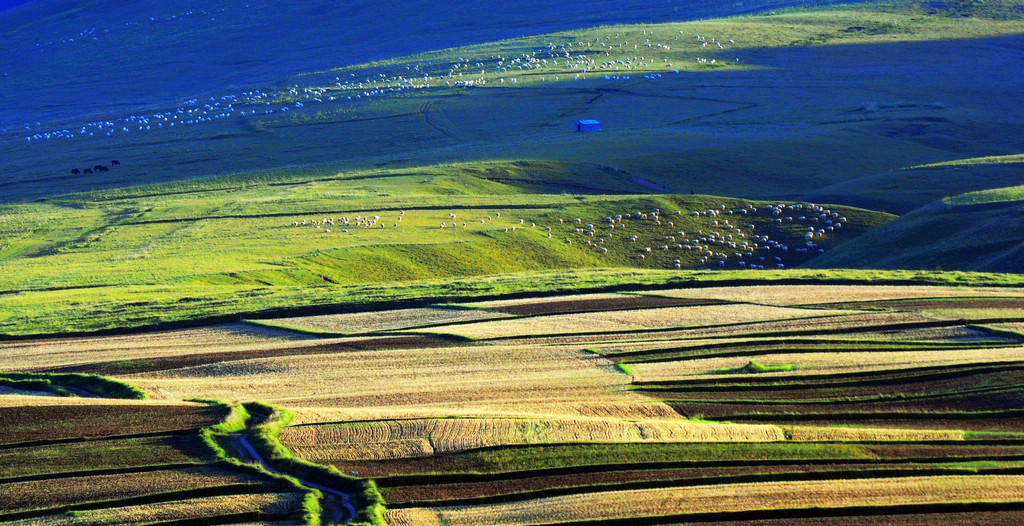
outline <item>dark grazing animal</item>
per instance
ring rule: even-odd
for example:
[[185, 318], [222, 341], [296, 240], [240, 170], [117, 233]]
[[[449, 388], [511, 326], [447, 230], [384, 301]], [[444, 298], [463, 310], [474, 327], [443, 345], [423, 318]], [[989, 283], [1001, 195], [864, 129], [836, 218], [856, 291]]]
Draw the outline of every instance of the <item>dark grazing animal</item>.
[[116, 166], [122, 164], [117, 160], [112, 160], [111, 163], [111, 165]]
[[79, 174], [82, 172], [77, 168], [75, 168], [71, 170], [71, 174]]
[[84, 173], [87, 174], [92, 174], [94, 170], [86, 168], [88, 169], [84, 169]]

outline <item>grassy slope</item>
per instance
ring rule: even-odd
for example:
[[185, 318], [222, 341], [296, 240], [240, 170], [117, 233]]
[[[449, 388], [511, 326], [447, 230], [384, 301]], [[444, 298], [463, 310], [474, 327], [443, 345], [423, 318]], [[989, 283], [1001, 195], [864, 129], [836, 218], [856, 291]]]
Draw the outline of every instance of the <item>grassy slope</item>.
[[[259, 179], [232, 177], [68, 195], [41, 202], [0, 206], [0, 262], [10, 277], [0, 289], [0, 325], [7, 334], [50, 333], [148, 325], [288, 308], [373, 302], [391, 292], [408, 299], [442, 296], [467, 284], [438, 282], [472, 276], [498, 276], [479, 290], [496, 287], [498, 293], [569, 285], [557, 272], [604, 268], [606, 273], [594, 273], [595, 285], [627, 283], [635, 270], [669, 268], [673, 258], [682, 258], [685, 268], [699, 268], [699, 252], [659, 251], [643, 261], [634, 257], [638, 248], [665, 245], [664, 236], [713, 229], [711, 219], [671, 214], [676, 210], [705, 210], [723, 205], [738, 209], [748, 202], [703, 195], [670, 195], [537, 193], [580, 188], [622, 192], [639, 190], [627, 175], [586, 164], [519, 161], [451, 164], [405, 169], [378, 169], [317, 175], [270, 175]], [[669, 214], [663, 226], [639, 222], [606, 243], [609, 253], [603, 255], [584, 245], [591, 238], [571, 233], [573, 218], [600, 225], [602, 217], [658, 208]], [[891, 216], [858, 209], [836, 208], [849, 218], [844, 229], [816, 241], [827, 249], [889, 220]], [[758, 224], [756, 232], [780, 241], [802, 241], [804, 227], [795, 223], [775, 224], [761, 202], [761, 215], [731, 216], [737, 225]], [[353, 225], [334, 224], [332, 234], [310, 227], [292, 227], [293, 222], [326, 217], [349, 217]], [[548, 273], [509, 289], [500, 276], [526, 272]], [[383, 228], [355, 227], [356, 216], [380, 216]], [[449, 213], [458, 214], [459, 228], [438, 229], [441, 222], [450, 222]], [[390, 283], [432, 279], [431, 284], [406, 286]], [[627, 242], [629, 234], [639, 237], [636, 243]]]
[[[954, 152], [1014, 149], [1014, 133], [993, 134], [987, 126], [1012, 126], [1000, 89], [1013, 79], [995, 77], [979, 95], [972, 67], [998, 70], [1001, 55], [990, 51], [1014, 44], [1014, 37], [959, 42], [943, 40], [1021, 33], [1021, 23], [995, 3], [984, 15], [953, 21], [946, 10], [932, 13], [904, 2], [871, 7], [848, 6], [826, 11], [793, 11], [778, 15], [656, 26], [674, 51], [650, 49], [651, 70], [664, 71], [665, 63], [708, 54], [688, 39], [692, 32], [736, 37], [743, 64], [729, 67], [679, 66], [686, 73], [664, 83], [588, 81], [582, 89], [537, 81], [558, 69], [522, 72], [522, 87], [404, 95], [323, 111], [257, 118], [223, 125], [245, 131], [213, 142], [205, 129], [189, 129], [197, 147], [183, 153], [164, 142], [147, 143], [140, 156], [172, 156], [200, 171], [180, 172], [179, 177], [229, 170], [220, 163], [264, 161], [269, 168], [240, 175], [68, 196], [0, 208], [0, 262], [8, 276], [0, 322], [9, 334], [89, 330], [279, 309], [301, 297], [297, 306], [344, 303], [332, 295], [332, 285], [382, 284], [352, 294], [353, 301], [366, 302], [390, 289], [389, 282], [593, 267], [665, 268], [659, 258], [640, 263], [627, 252], [610, 252], [604, 259], [580, 246], [560, 244], [565, 228], [550, 240], [533, 231], [504, 235], [519, 217], [549, 227], [556, 217], [580, 217], [595, 224], [606, 215], [656, 207], [689, 210], [717, 206], [722, 198], [606, 195], [660, 189], [685, 193], [690, 188], [751, 196], [797, 195], [842, 178], [955, 157]], [[298, 77], [309, 85], [352, 71], [392, 73], [465, 55], [475, 57], [534, 50], [548, 41], [599, 40], [614, 33], [639, 45], [653, 26], [615, 26], [459, 48]], [[294, 219], [378, 214], [387, 225], [405, 208], [411, 211], [401, 229], [355, 230], [343, 236], [287, 227]], [[288, 161], [321, 161], [337, 154], [340, 144], [374, 161], [416, 158], [416, 167], [338, 171], [330, 163], [292, 168], [272, 168]], [[608, 132], [585, 136], [564, 131], [563, 123], [584, 114], [602, 117]], [[451, 210], [470, 222], [503, 209], [505, 217], [479, 228], [436, 230]], [[883, 215], [842, 209], [854, 219], [841, 234], [851, 236], [886, 221]], [[922, 63], [912, 82], [881, 93], [872, 88], [879, 76], [901, 74]], [[478, 115], [496, 102], [506, 105], [517, 126]], [[960, 48], [968, 65], [951, 76], [944, 58], [952, 46]], [[954, 105], [922, 102], [940, 93], [959, 100], [970, 85], [974, 102]], [[151, 175], [141, 157], [125, 160], [142, 182]], [[395, 117], [388, 141], [379, 140], [381, 115]], [[497, 161], [510, 153], [528, 152], [533, 161]], [[430, 285], [406, 297], [434, 294], [449, 287]], [[660, 237], [641, 231], [642, 244], [657, 246]], [[607, 59], [635, 54], [626, 47], [608, 51]], [[680, 218], [680, 228], [691, 232], [703, 225]], [[607, 274], [609, 283], [623, 282], [628, 272]], [[855, 188], [842, 192], [846, 201], [860, 200]], [[774, 90], [749, 90], [750, 83], [775, 86]], [[30, 148], [19, 155], [51, 159]], [[640, 145], [630, 142], [650, 125]], [[906, 192], [905, 202], [927, 198]], [[862, 102], [883, 94], [884, 103]], [[505, 145], [526, 140], [516, 151]], [[966, 134], [962, 119], [974, 122]], [[491, 84], [504, 73], [490, 72]], [[537, 285], [551, 286], [550, 274]], [[875, 191], [863, 183], [860, 193]]]

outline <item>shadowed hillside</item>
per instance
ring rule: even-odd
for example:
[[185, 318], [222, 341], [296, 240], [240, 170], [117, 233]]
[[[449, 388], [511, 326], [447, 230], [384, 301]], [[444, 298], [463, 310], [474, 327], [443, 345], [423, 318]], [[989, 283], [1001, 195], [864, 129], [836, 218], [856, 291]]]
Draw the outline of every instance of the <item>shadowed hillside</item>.
[[107, 0], [71, 1], [35, 1], [0, 14], [1, 71], [8, 73], [0, 102], [5, 110], [0, 127], [11, 127], [21, 121], [60, 118], [118, 107], [136, 107], [198, 96], [230, 86], [259, 86], [283, 83], [289, 75], [366, 62], [431, 50], [586, 27], [628, 23], [655, 23], [725, 16], [795, 4], [829, 4], [833, 1], [749, 0], [724, 6], [709, 0], [625, 2], [598, 2], [575, 0], [556, 2], [529, 0], [497, 9], [487, 3], [454, 1], [418, 2], [354, 0], [336, 4], [305, 0], [284, 3], [265, 0], [253, 0], [243, 3], [222, 0], [165, 2], [150, 0], [128, 3]]
[[937, 202], [913, 211], [884, 226], [878, 228], [806, 265], [819, 268], [830, 267], [901, 269], [937, 269], [1024, 273], [1024, 236], [1019, 227], [1024, 221], [1024, 187], [1018, 186], [966, 194]]
[[[860, 195], [841, 184], [875, 186], [869, 178], [911, 166], [966, 157], [1019, 153], [1024, 147], [1016, 94], [1016, 50], [1021, 49], [1019, 2], [988, 4], [965, 13], [963, 5], [899, 1], [779, 11], [774, 14], [674, 23], [668, 21], [746, 12], [769, 3], [746, 3], [723, 10], [706, 3], [690, 4], [685, 11], [658, 1], [635, 9], [624, 4], [539, 3], [498, 15], [473, 5], [444, 12], [445, 23], [418, 27], [427, 7], [409, 7], [408, 16], [390, 17], [386, 31], [364, 22], [379, 11], [353, 4], [313, 12], [304, 2], [284, 6], [255, 3], [243, 13], [214, 5], [168, 8], [142, 2], [98, 20], [100, 10], [38, 12], [44, 5], [33, 3], [2, 14], [11, 56], [32, 57], [32, 61], [7, 60], [3, 106], [14, 125], [0, 136], [0, 190], [7, 201], [52, 196], [56, 185], [67, 192], [232, 174], [337, 172], [346, 169], [519, 158], [595, 165], [633, 176], [643, 191], [690, 192], [772, 199], [807, 199], [873, 208], [873, 197], [888, 211], [908, 210], [934, 200], [880, 196], [843, 201], [840, 197]], [[605, 123], [603, 133], [579, 135], [570, 130], [578, 118], [596, 118]], [[108, 164], [114, 158], [123, 162], [121, 169], [72, 176], [71, 170]], [[342, 21], [295, 33], [289, 24], [308, 20]], [[70, 27], [98, 28], [76, 39]], [[39, 115], [25, 129], [24, 111]], [[958, 56], [957, 68], [950, 70], [950, 55]], [[20, 23], [31, 14], [40, 22]]]

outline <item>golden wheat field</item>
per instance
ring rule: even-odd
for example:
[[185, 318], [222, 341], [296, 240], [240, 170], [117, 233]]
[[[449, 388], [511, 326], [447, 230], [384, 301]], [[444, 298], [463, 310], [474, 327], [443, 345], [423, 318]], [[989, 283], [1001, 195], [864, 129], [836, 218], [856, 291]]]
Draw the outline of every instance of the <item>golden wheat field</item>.
[[4, 370], [40, 370], [100, 362], [168, 357], [207, 352], [242, 352], [277, 347], [290, 348], [308, 343], [308, 337], [297, 333], [263, 328], [247, 324], [233, 324], [201, 328], [123, 335], [62, 338], [38, 340], [0, 341], [0, 362]]
[[[917, 351], [828, 352], [789, 353], [783, 352], [767, 352], [754, 356], [696, 359], [664, 362], [631, 364], [630, 368], [638, 381], [652, 382], [701, 377], [723, 370], [741, 368], [752, 360], [768, 365], [791, 365], [798, 373], [838, 373], [872, 371], [903, 368], [984, 362], [1017, 362], [1024, 356], [1024, 351], [1018, 347], [977, 350]], [[764, 374], [786, 376], [788, 372], [766, 373]], [[733, 373], [727, 373], [720, 376], [727, 376]]]
[[[1018, 472], [919, 476], [929, 464], [907, 459], [907, 477], [810, 481], [787, 478], [850, 459], [885, 470], [895, 461], [864, 449], [884, 442], [894, 448], [916, 443], [956, 449], [945, 463], [986, 461], [1003, 470], [1019, 469], [987, 450], [974, 454], [976, 437], [988, 438], [1007, 459], [1017, 458], [1013, 415], [1003, 424], [985, 411], [1017, 400], [1024, 364], [1020, 322], [1008, 321], [990, 329], [923, 310], [860, 311], [791, 307], [780, 299], [796, 293], [826, 304], [842, 293], [851, 298], [931, 298], [937, 293], [975, 297], [983, 293], [950, 288], [842, 287], [822, 291], [773, 285], [765, 298], [749, 304], [711, 289], [678, 289], [710, 294], [692, 299], [737, 302], [600, 310], [623, 301], [624, 293], [483, 302], [470, 309], [417, 309], [276, 319], [272, 323], [352, 336], [326, 337], [240, 324], [133, 335], [30, 340], [0, 343], [0, 370], [93, 369], [146, 391], [148, 401], [3, 394], [0, 409], [27, 419], [57, 415], [76, 429], [34, 425], [7, 429], [16, 447], [3, 456], [14, 460], [45, 455], [49, 437], [66, 440], [154, 433], [190, 434], [223, 418], [224, 412], [190, 399], [271, 403], [295, 414], [279, 439], [298, 458], [357, 472], [408, 474], [427, 478], [409, 491], [423, 499], [386, 512], [392, 524], [535, 524], [694, 512], [971, 501], [1021, 501]], [[16, 480], [0, 498], [0, 510], [41, 510], [68, 503], [249, 482], [248, 478], [203, 468], [159, 469], [140, 473], [69, 476], [60, 479]], [[272, 514], [294, 508], [299, 496], [273, 493], [176, 500], [23, 520], [24, 524], [177, 521], [262, 509]], [[758, 397], [757, 385], [817, 390], [810, 398], [858, 402], [877, 384], [913, 368], [936, 368], [916, 375], [942, 375], [945, 390], [961, 384], [968, 400], [961, 407], [943, 397], [936, 411], [959, 411], [969, 421], [941, 416], [901, 421], [899, 402], [929, 404], [913, 376], [906, 387], [879, 386], [880, 399], [842, 410], [867, 412], [863, 419], [830, 424], [832, 406]], [[556, 494], [504, 496], [501, 491], [532, 491], [531, 482], [496, 484], [457, 481], [460, 474], [505, 473], [546, 469], [567, 470], [584, 489], [546, 488]], [[697, 479], [738, 471], [763, 477], [756, 481], [638, 490], [666, 469], [691, 469]], [[592, 487], [587, 473], [601, 473], [621, 462], [634, 467], [616, 476], [623, 486]], [[710, 448], [691, 454], [703, 468], [681, 464], [676, 452], [647, 453], [681, 447]], [[79, 451], [93, 454], [97, 440], [67, 446], [56, 468]], [[467, 492], [470, 503], [444, 504], [456, 491]], [[189, 462], [186, 452], [168, 451], [159, 458]], [[827, 383], [829, 374], [852, 386], [850, 393]], [[805, 424], [785, 413], [808, 410]], [[431, 486], [432, 475], [457, 479]], [[721, 390], [713, 396], [703, 396], [704, 384]], [[172, 446], [154, 440], [154, 455]], [[457, 462], [459, 469], [445, 474], [445, 462]], [[462, 336], [466, 340], [427, 336], [434, 333]], [[753, 360], [767, 368], [762, 371], [746, 368]], [[587, 308], [568, 315], [577, 300]], [[496, 320], [487, 309], [507, 309]], [[826, 377], [805, 385], [808, 374]], [[156, 420], [154, 410], [171, 416]]]
[[606, 406], [611, 413], [619, 406], [628, 412], [658, 403], [624, 389], [630, 378], [614, 370], [607, 360], [578, 348], [462, 345], [448, 348], [411, 349], [396, 351], [367, 351], [332, 354], [255, 359], [127, 376], [122, 379], [142, 388], [155, 398], [173, 400], [197, 398], [239, 399], [240, 395], [283, 405], [297, 411], [300, 422], [432, 416], [494, 414], [533, 415], [550, 413], [570, 415], [587, 414]]
[[[800, 333], [828, 338], [831, 333], [839, 331], [855, 331], [859, 334], [866, 334], [879, 325], [883, 326], [935, 322], [936, 318], [917, 312], [863, 312], [848, 310], [836, 315], [824, 316], [814, 316], [822, 311], [814, 309], [795, 309], [809, 313], [809, 317], [718, 325], [660, 329], [647, 333], [625, 331], [590, 334], [566, 333], [553, 336], [524, 336], [529, 342], [539, 344], [577, 344], [589, 346], [606, 343], [639, 343], [672, 342], [705, 338], [718, 338], [741, 337], [748, 338], [777, 337], [776, 332]], [[779, 307], [752, 306], [756, 308], [774, 309]], [[686, 307], [696, 309], [702, 309], [711, 307]], [[512, 322], [524, 320], [508, 320]]]
[[485, 339], [548, 335], [610, 332], [740, 324], [776, 320], [846, 315], [844, 311], [817, 310], [751, 305], [712, 305], [708, 306], [655, 308], [636, 310], [610, 311], [566, 314], [472, 323], [442, 328], [420, 329], [413, 332], [447, 334], [476, 339]]
[[136, 473], [124, 473], [33, 481], [5, 483], [5, 491], [0, 492], [0, 510], [16, 510], [51, 507], [80, 502], [130, 497], [152, 493], [222, 486], [228, 484], [248, 483], [257, 484], [258, 478], [209, 467], [199, 467], [173, 470], [164, 470]]
[[405, 309], [381, 312], [350, 313], [282, 318], [274, 318], [263, 322], [277, 326], [315, 332], [338, 334], [355, 334], [394, 330], [507, 317], [508, 315], [484, 310], [436, 307], [429, 308]]
[[75, 515], [66, 514], [14, 521], [7, 523], [13, 525], [51, 525], [70, 526], [104, 524], [137, 524], [167, 521], [182, 521], [186, 523], [191, 519], [235, 513], [258, 511], [269, 514], [285, 515], [297, 506], [301, 497], [301, 493], [261, 493], [199, 498], [132, 506], [107, 508], [75, 512]]
[[548, 498], [511, 503], [444, 508], [434, 510], [416, 509], [388, 511], [387, 518], [392, 525], [409, 525], [446, 524], [453, 525], [548, 524], [568, 521], [663, 515], [673, 513], [692, 513], [793, 508], [887, 505], [895, 500], [908, 503], [927, 503], [1019, 500], [1024, 476], [948, 476], [944, 477], [915, 477], [850, 480], [796, 481], [603, 492]]
[[800, 441], [938, 441], [951, 441], [964, 440], [966, 436], [965, 432], [960, 430], [928, 430], [906, 429], [894, 429], [863, 427], [792, 426], [788, 428], [791, 440]]
[[[466, 302], [458, 304], [462, 306], [475, 309], [497, 309], [526, 306], [549, 303], [554, 298], [548, 297], [542, 297], [540, 298], [523, 298]], [[616, 293], [590, 293], [586, 294], [566, 294], [557, 296], [557, 301], [561, 303], [588, 302], [597, 302], [620, 299], [624, 295]]]
[[765, 425], [736, 425], [695, 423], [680, 419], [631, 421], [605, 418], [559, 419], [448, 418], [444, 419], [396, 420], [337, 425], [292, 427], [282, 434], [282, 440], [299, 455], [310, 460], [332, 462], [341, 460], [380, 459], [435, 455], [486, 447], [528, 444], [550, 444], [566, 442], [728, 442], [785, 440], [781, 428]]
[[989, 297], [993, 298], [1022, 296], [1019, 290], [973, 287], [910, 286], [869, 285], [760, 285], [756, 286], [742, 286], [690, 288], [660, 291], [651, 294], [675, 298], [716, 299], [738, 302], [781, 306], [810, 305], [828, 303], [878, 301], [927, 298]]

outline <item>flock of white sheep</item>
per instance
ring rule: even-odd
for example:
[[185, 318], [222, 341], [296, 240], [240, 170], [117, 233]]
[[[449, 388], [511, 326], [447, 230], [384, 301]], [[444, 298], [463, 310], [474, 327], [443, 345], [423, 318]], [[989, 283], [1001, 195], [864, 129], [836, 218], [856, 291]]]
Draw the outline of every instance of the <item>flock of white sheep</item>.
[[[842, 226], [846, 219], [837, 212], [809, 203], [769, 205], [760, 210], [754, 204], [732, 209], [723, 204], [707, 210], [695, 210], [688, 213], [691, 220], [706, 221], [707, 230], [703, 227], [689, 233], [678, 229], [676, 223], [684, 213], [680, 209], [666, 216], [658, 209], [623, 213], [605, 217], [598, 225], [592, 224], [582, 225], [582, 219], [574, 219], [575, 225], [564, 242], [571, 244], [574, 236], [583, 237], [582, 243], [601, 254], [608, 254], [610, 250], [628, 250], [632, 258], [645, 262], [658, 253], [683, 252], [683, 256], [671, 259], [667, 267], [680, 269], [692, 263], [699, 267], [718, 269], [731, 268], [761, 270], [768, 268], [786, 269], [786, 261], [802, 261], [824, 252], [813, 239], [830, 235]], [[771, 226], [792, 222], [808, 223], [802, 242], [781, 242], [762, 232], [773, 230], [781, 234], [785, 229]], [[649, 242], [652, 238], [661, 241], [661, 245], [642, 246], [641, 239]], [[625, 239], [626, 243], [612, 243], [616, 239]], [[642, 234], [631, 234], [639, 228], [643, 230]]]
[[[699, 34], [694, 41], [680, 35], [656, 43], [654, 30], [642, 30], [640, 35], [614, 34], [559, 44], [551, 43], [530, 52], [474, 58], [460, 57], [450, 62], [431, 62], [379, 68], [334, 77], [333, 81], [306, 86], [294, 85], [283, 90], [266, 90], [254, 89], [200, 99], [190, 99], [172, 109], [125, 115], [58, 128], [51, 128], [41, 122], [23, 124], [25, 142], [109, 137], [133, 133], [168, 133], [180, 128], [206, 124], [234, 117], [266, 116], [304, 110], [307, 106], [325, 104], [346, 104], [368, 99], [399, 94], [411, 90], [423, 90], [479, 87], [489, 84], [515, 84], [524, 79], [544, 83], [570, 80], [603, 79], [609, 81], [631, 80], [630, 73], [643, 74], [643, 80], [663, 79], [663, 72], [679, 73], [666, 55], [673, 47], [698, 52], [709, 45], [724, 52], [723, 42]], [[165, 20], [152, 19], [151, 23], [172, 21], [190, 16], [215, 14], [200, 9], [171, 16]], [[716, 58], [697, 57], [697, 64], [716, 65]]]
[[[446, 217], [433, 223], [431, 219], [422, 217], [412, 228], [441, 230], [450, 229], [484, 228], [492, 232], [515, 233], [519, 229], [539, 232], [548, 239], [561, 238], [565, 244], [585, 247], [603, 255], [610, 251], [625, 252], [639, 264], [663, 264], [669, 268], [749, 269], [760, 270], [768, 268], [783, 269], [788, 264], [799, 263], [825, 251], [813, 240], [832, 235], [848, 220], [838, 212], [810, 203], [791, 204], [771, 204], [760, 208], [751, 204], [734, 208], [723, 204], [710, 209], [685, 212], [678, 210], [666, 215], [657, 209], [611, 215], [596, 223], [586, 223], [580, 218], [568, 219], [556, 218], [552, 222], [557, 231], [550, 226], [538, 226], [537, 221], [524, 218], [502, 219], [502, 212], [486, 212], [470, 219], [462, 218], [455, 212], [448, 212]], [[348, 233], [350, 228], [374, 229], [399, 228], [407, 216], [404, 210], [383, 220], [379, 214], [294, 220], [290, 226], [311, 228], [320, 234]], [[806, 229], [800, 242], [788, 223], [802, 223]], [[684, 223], [693, 228], [695, 220], [700, 227], [689, 232], [679, 229]], [[772, 230], [778, 236], [795, 239], [786, 243], [772, 238]], [[670, 260], [658, 253], [680, 254]]]

